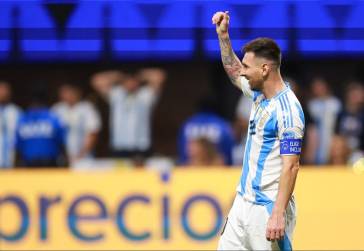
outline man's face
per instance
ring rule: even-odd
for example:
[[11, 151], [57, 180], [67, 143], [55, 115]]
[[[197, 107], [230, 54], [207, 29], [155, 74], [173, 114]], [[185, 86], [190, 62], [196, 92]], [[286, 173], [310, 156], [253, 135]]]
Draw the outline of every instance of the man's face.
[[266, 75], [265, 75], [263, 67], [264, 63], [264, 59], [259, 58], [255, 57], [254, 53], [252, 52], [246, 52], [244, 56], [242, 62], [243, 67], [242, 70], [241, 75], [245, 77], [249, 82], [251, 90], [260, 91], [263, 89], [263, 85], [264, 81]]
[[4, 103], [9, 101], [11, 94], [10, 88], [8, 84], [6, 83], [0, 83], [0, 103]]
[[126, 92], [132, 93], [136, 91], [140, 86], [139, 80], [134, 76], [129, 76], [124, 82], [123, 87], [124, 85], [124, 88], [128, 91]]
[[364, 91], [363, 87], [362, 87], [359, 82], [359, 85], [347, 91], [346, 96], [346, 103], [353, 106], [358, 107], [362, 106], [364, 102]]
[[206, 153], [206, 149], [204, 149], [204, 146], [197, 140], [190, 140], [188, 143], [187, 151], [188, 153], [188, 157], [191, 165], [205, 165], [208, 161], [208, 157]]
[[326, 81], [320, 78], [315, 78], [311, 84], [311, 87], [313, 95], [317, 97], [325, 97], [330, 94], [329, 90], [328, 85]]
[[68, 104], [72, 105], [80, 101], [80, 93], [78, 89], [77, 88], [73, 88], [67, 85], [65, 85], [61, 87], [59, 91], [59, 96], [60, 100], [67, 103]]

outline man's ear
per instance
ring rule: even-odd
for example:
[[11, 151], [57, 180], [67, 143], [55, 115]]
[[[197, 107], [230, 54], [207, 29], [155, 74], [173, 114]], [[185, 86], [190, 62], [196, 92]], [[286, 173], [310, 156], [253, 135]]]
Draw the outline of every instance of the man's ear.
[[265, 62], [262, 66], [261, 70], [262, 74], [262, 75], [264, 78], [267, 77], [270, 70], [270, 66], [266, 63]]

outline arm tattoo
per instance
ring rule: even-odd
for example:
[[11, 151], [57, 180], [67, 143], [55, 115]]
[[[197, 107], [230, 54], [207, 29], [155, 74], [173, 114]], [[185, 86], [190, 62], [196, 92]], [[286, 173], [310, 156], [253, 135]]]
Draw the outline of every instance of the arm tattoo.
[[230, 79], [233, 83], [233, 84], [238, 85], [237, 81], [239, 78], [240, 74], [240, 70], [242, 66], [239, 60], [235, 54], [232, 48], [231, 43], [229, 38], [223, 38], [219, 37], [219, 41], [221, 52], [221, 56], [224, 67]]

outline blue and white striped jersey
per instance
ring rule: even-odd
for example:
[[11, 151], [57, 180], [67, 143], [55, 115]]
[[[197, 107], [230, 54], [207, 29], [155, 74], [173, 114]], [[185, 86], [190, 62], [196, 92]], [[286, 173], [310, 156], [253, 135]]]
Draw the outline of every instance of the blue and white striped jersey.
[[111, 108], [110, 113], [110, 132], [112, 149], [117, 151], [124, 150], [136, 150], [145, 151], [151, 147], [151, 119], [153, 108], [158, 98], [158, 94], [149, 86], [143, 86], [133, 93], [129, 93], [121, 86], [116, 86], [110, 91], [109, 98]]
[[[56, 104], [52, 107], [52, 111], [56, 114], [65, 127], [67, 136], [66, 143], [67, 153], [69, 157], [74, 158], [78, 157], [82, 150], [84, 146], [86, 138], [90, 133], [96, 133], [100, 130], [101, 126], [101, 120], [99, 114], [91, 103], [87, 101], [81, 101], [72, 106], [69, 105], [64, 102], [60, 102]], [[92, 153], [88, 152], [86, 157], [91, 157]]]
[[0, 168], [8, 168], [13, 167], [14, 163], [15, 138], [15, 132], [17, 124], [20, 114], [20, 109], [16, 105], [12, 104], [7, 104], [5, 105], [0, 105]]
[[304, 116], [303, 111], [299, 102], [295, 95], [288, 85], [286, 88], [271, 99], [266, 99], [261, 92], [251, 90], [247, 78], [241, 77], [241, 88], [245, 96], [252, 99], [253, 103], [249, 121], [249, 127], [244, 156], [242, 176], [236, 191], [242, 194], [245, 199], [251, 202], [258, 204], [266, 205], [276, 200], [282, 167], [282, 162], [281, 155], [300, 154], [304, 131]]

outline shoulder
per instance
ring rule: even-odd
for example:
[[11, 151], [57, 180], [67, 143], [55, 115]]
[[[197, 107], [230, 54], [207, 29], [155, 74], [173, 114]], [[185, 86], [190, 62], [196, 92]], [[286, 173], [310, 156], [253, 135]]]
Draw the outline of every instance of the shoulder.
[[299, 127], [304, 127], [305, 122], [303, 110], [301, 105], [299, 101], [295, 95], [292, 90], [289, 89], [277, 97], [275, 101], [276, 103], [276, 109], [277, 113], [278, 121], [280, 121], [285, 128], [294, 127], [298, 126]]
[[126, 93], [124, 87], [120, 85], [116, 85], [111, 88], [110, 97], [112, 98], [117, 97], [115, 98], [123, 97], [125, 94]]
[[94, 105], [89, 101], [83, 100], [85, 101], [81, 101], [79, 104], [79, 109], [82, 110], [87, 110], [85, 111], [93, 110], [95, 109]]
[[57, 113], [62, 112], [66, 110], [66, 106], [63, 102], [59, 102], [55, 104], [51, 107], [51, 111], [55, 112]]
[[332, 107], [335, 111], [339, 112], [337, 111], [341, 110], [341, 103], [339, 99], [335, 97], [331, 97], [328, 102], [329, 102], [331, 108]]
[[156, 94], [156, 92], [152, 87], [148, 86], [143, 86], [139, 88], [138, 93], [140, 95], [151, 95]]
[[9, 112], [13, 114], [17, 114], [21, 112], [20, 106], [19, 108], [17, 105], [16, 105], [12, 103], [10, 103], [10, 104], [6, 106], [6, 108], [8, 111]]
[[41, 112], [41, 116], [39, 116], [43, 119], [41, 120], [46, 120], [51, 122], [55, 124], [60, 122], [61, 121], [59, 117], [59, 114], [54, 111], [55, 110], [50, 109], [46, 109]]
[[18, 125], [23, 123], [26, 119], [27, 115], [26, 112], [24, 112], [20, 114], [18, 120]]

